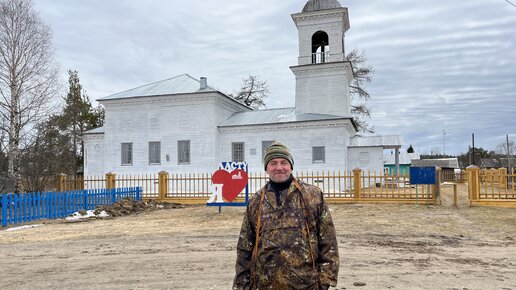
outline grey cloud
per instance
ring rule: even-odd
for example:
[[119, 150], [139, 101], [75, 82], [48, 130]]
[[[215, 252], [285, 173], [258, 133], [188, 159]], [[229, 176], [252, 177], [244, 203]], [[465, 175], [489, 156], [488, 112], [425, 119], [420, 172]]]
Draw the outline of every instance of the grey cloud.
[[[478, 145], [493, 149], [507, 133], [516, 138], [514, 114], [516, 110], [516, 9], [503, 1], [488, 0], [450, 1], [446, 0], [424, 1], [395, 0], [341, 1], [341, 5], [349, 7], [351, 27], [345, 38], [347, 51], [356, 48], [365, 51], [369, 62], [375, 69], [375, 76], [368, 88], [371, 94], [372, 122], [379, 134], [402, 134], [407, 146], [411, 144], [425, 152], [442, 147], [442, 130], [446, 130], [446, 153], [458, 153], [466, 151], [471, 141], [471, 133], [476, 132]], [[57, 58], [63, 69], [78, 69], [84, 86], [94, 99], [147, 83], [186, 73], [196, 77], [207, 76], [210, 84], [229, 94], [238, 89], [243, 78], [251, 73], [270, 83], [271, 95], [267, 102], [269, 108], [294, 106], [295, 80], [288, 66], [297, 65], [298, 47], [297, 31], [289, 14], [301, 12], [304, 2], [267, 0], [233, 1], [222, 0], [192, 1], [183, 0], [117, 1], [86, 0], [82, 1], [49, 0], [34, 0], [42, 17], [53, 29]]]

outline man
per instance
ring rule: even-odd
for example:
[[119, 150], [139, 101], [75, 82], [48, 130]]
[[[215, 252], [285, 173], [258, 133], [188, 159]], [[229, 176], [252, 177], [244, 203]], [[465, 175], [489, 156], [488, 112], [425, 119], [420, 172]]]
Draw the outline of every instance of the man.
[[331, 286], [336, 286], [339, 266], [339, 260], [336, 236], [331, 216], [321, 190], [317, 187], [305, 183], [293, 177], [292, 173], [294, 161], [291, 153], [285, 145], [275, 141], [266, 151], [264, 161], [265, 168], [270, 180], [263, 188], [251, 197], [244, 217], [237, 247], [236, 275], [234, 280], [233, 289], [327, 289]]

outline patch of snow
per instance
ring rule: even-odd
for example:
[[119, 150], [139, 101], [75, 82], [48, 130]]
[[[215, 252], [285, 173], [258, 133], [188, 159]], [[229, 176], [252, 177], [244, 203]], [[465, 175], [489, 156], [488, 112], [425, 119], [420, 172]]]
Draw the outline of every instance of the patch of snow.
[[75, 212], [71, 215], [65, 218], [67, 220], [76, 220], [93, 217], [108, 217], [109, 215], [106, 211], [102, 211], [97, 215], [95, 215], [94, 210], [88, 210], [85, 215], [80, 214], [82, 213], [76, 212]]
[[33, 228], [38, 227], [43, 225], [40, 224], [37, 224], [33, 225], [26, 225], [18, 227], [11, 228], [4, 230], [7, 231], [15, 231], [29, 228]]

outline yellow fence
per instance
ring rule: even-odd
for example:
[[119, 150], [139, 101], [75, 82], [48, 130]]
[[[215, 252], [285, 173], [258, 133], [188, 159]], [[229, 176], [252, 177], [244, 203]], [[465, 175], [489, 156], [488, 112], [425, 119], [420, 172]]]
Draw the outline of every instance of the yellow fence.
[[[408, 176], [394, 176], [373, 172], [363, 172], [359, 169], [352, 172], [336, 171], [314, 172], [296, 172], [294, 175], [308, 183], [320, 187], [324, 193], [326, 199], [332, 202], [381, 202], [404, 203], [415, 203], [434, 204], [436, 199], [436, 188], [432, 185], [410, 185]], [[74, 178], [63, 175], [59, 176], [57, 183], [57, 190], [64, 190], [77, 189], [81, 186], [85, 189], [110, 188], [117, 187], [142, 187], [143, 198], [182, 203], [205, 203], [211, 194], [211, 173], [171, 174], [167, 172], [161, 172], [157, 174], [141, 175], [117, 175], [113, 173], [109, 173], [104, 176], [88, 176], [84, 178]], [[249, 174], [248, 190], [250, 195], [257, 191], [267, 183], [268, 178], [265, 172]], [[244, 193], [240, 193], [238, 200], [244, 199]]]
[[508, 173], [506, 168], [499, 169], [481, 170], [478, 167], [472, 166], [468, 170], [468, 178], [471, 182], [468, 183], [470, 201], [472, 205], [489, 205], [509, 207], [516, 207], [516, 172]]
[[[353, 171], [297, 172], [294, 175], [308, 183], [320, 187], [329, 201], [350, 203], [357, 202], [410, 203], [435, 204], [437, 199], [439, 188], [434, 185], [414, 185], [409, 182], [409, 176], [392, 176], [374, 172], [363, 172], [360, 168]], [[143, 198], [182, 203], [205, 203], [211, 194], [211, 173], [181, 174], [170, 174], [166, 171], [155, 174], [139, 175], [118, 175], [111, 173], [100, 176], [88, 176], [84, 178], [70, 177], [63, 175], [57, 176], [57, 190], [92, 189], [123, 187], [142, 187]], [[459, 176], [453, 176], [454, 182], [467, 182], [470, 202], [471, 205], [489, 205], [511, 207], [516, 207], [516, 170], [509, 174], [506, 169], [481, 170], [477, 167], [471, 166]], [[250, 195], [257, 191], [266, 184], [268, 178], [264, 171], [259, 173], [250, 173], [248, 185]], [[440, 181], [446, 181], [453, 178], [439, 173]], [[244, 197], [244, 192], [237, 197], [241, 201]]]

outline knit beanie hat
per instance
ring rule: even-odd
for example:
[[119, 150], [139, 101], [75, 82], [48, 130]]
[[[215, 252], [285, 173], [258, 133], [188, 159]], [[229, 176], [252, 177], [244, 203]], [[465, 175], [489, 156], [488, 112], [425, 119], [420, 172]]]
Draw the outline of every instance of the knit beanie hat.
[[266, 171], [267, 165], [272, 159], [279, 158], [283, 158], [287, 160], [290, 164], [293, 170], [293, 168], [294, 162], [293, 157], [290, 151], [287, 146], [279, 142], [273, 142], [267, 149], [264, 156], [264, 166]]

